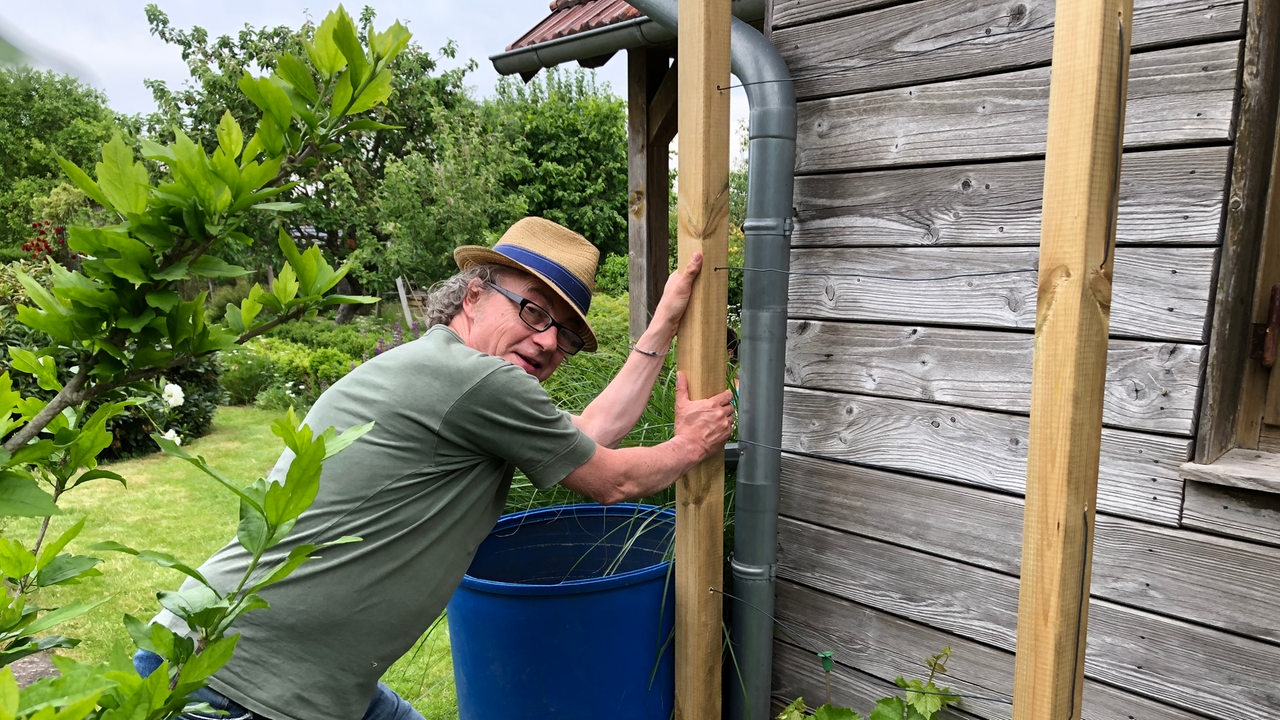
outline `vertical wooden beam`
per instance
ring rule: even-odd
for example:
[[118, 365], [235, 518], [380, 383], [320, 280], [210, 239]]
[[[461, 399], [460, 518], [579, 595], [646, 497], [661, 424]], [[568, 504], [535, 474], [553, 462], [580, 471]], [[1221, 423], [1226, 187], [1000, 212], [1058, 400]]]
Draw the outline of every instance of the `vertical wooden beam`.
[[1276, 141], [1277, 99], [1280, 91], [1280, 5], [1275, 0], [1247, 0], [1245, 14], [1245, 46], [1241, 62], [1232, 167], [1225, 210], [1226, 217], [1213, 301], [1201, 407], [1195, 446], [1195, 463], [1208, 465], [1238, 444], [1240, 434], [1248, 431], [1239, 425], [1241, 407], [1248, 401], [1243, 395], [1251, 335], [1254, 286], [1259, 261], [1269, 168], [1267, 161], [1272, 155], [1272, 144]]
[[628, 51], [628, 172], [629, 194], [628, 208], [630, 333], [633, 340], [638, 339], [646, 328], [668, 276], [668, 253], [670, 245], [668, 225], [670, 164], [668, 154], [672, 134], [661, 135], [654, 130], [672, 108], [659, 102], [660, 90], [671, 78], [666, 51], [652, 48], [636, 48]]
[[1030, 437], [1022, 558], [1013, 713], [1014, 720], [1067, 720], [1081, 717], [1085, 645], [1113, 266], [1115, 222], [1131, 29], [1132, 0], [1057, 0], [1052, 63], [1033, 374]]
[[[723, 269], [727, 263], [728, 219], [730, 28], [730, 0], [683, 0], [678, 7], [679, 106], [678, 111], [679, 154], [678, 235], [679, 262], [682, 267], [694, 252], [702, 251], [704, 262], [679, 333], [678, 367], [688, 375], [691, 397], [704, 398], [725, 389], [727, 280]], [[721, 716], [722, 601], [723, 567], [724, 462], [719, 452], [686, 474], [677, 484], [675, 656], [675, 719], [680, 720], [718, 720]]]

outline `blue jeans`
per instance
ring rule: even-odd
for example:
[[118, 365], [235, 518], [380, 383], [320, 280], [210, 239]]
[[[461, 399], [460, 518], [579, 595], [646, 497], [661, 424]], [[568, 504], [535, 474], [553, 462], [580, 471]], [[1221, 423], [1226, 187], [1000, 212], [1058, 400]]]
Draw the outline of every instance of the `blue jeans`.
[[[424, 720], [423, 716], [386, 685], [378, 683], [375, 693], [362, 720]], [[254, 713], [209, 687], [205, 687], [189, 696], [193, 702], [204, 702], [225, 714], [188, 713], [179, 717], [185, 720], [268, 720]], [[140, 675], [144, 677], [148, 676], [158, 668], [162, 661], [160, 656], [148, 651], [139, 650], [134, 657], [134, 664]]]

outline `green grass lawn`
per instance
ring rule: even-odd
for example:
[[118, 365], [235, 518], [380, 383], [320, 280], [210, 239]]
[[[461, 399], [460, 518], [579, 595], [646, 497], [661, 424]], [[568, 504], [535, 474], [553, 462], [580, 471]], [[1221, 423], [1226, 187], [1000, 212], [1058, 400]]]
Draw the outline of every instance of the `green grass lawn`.
[[[68, 550], [86, 555], [91, 544], [112, 539], [133, 547], [167, 552], [195, 566], [234, 536], [237, 517], [237, 498], [222, 486], [187, 462], [159, 454], [120, 462], [107, 466], [127, 480], [127, 488], [110, 481], [98, 480], [67, 493], [61, 504], [68, 514], [57, 518], [50, 532], [58, 532], [82, 516], [89, 517], [84, 530]], [[50, 589], [41, 604], [58, 605], [77, 599], [92, 601], [109, 595], [109, 600], [89, 613], [58, 628], [62, 634], [83, 639], [79, 647], [64, 653], [82, 661], [104, 661], [116, 653], [131, 653], [134, 648], [120, 619], [127, 613], [147, 620], [160, 609], [154, 593], [178, 587], [183, 577], [178, 573], [117, 553], [95, 553], [104, 559], [101, 576], [76, 585]], [[268, 473], [284, 445], [268, 428], [281, 413], [248, 407], [220, 407], [210, 433], [183, 446], [194, 455], [204, 456], [213, 470], [244, 485]], [[412, 650], [389, 670], [383, 680], [430, 720], [456, 719], [457, 713], [447, 629], [443, 622], [422, 637]]]

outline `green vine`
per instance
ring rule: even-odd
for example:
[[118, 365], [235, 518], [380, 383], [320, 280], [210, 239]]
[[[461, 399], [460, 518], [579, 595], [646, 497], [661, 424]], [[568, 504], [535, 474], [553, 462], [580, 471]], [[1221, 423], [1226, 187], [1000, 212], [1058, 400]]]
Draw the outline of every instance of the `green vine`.
[[[961, 700], [949, 688], [936, 685], [934, 680], [937, 675], [946, 673], [946, 663], [951, 653], [951, 647], [946, 647], [939, 653], [925, 660], [930, 672], [925, 680], [896, 678], [894, 683], [905, 691], [905, 698], [894, 695], [879, 699], [865, 720], [934, 720], [943, 709]], [[848, 707], [834, 706], [830, 703], [830, 674], [834, 668], [833, 652], [825, 651], [817, 654], [822, 661], [827, 690], [826, 703], [814, 709], [809, 708], [802, 697], [796, 699], [777, 716], [778, 720], [803, 720], [808, 717], [817, 720], [864, 720], [864, 716]]]

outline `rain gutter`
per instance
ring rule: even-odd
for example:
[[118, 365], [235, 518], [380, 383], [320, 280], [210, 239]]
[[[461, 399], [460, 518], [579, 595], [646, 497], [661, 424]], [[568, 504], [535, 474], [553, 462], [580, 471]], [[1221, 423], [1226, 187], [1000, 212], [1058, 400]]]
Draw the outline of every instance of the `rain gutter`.
[[[796, 125], [795, 94], [789, 71], [776, 48], [748, 23], [735, 16], [731, 30], [731, 70], [743, 86], [750, 108], [748, 131], [748, 190], [744, 237], [743, 298], [739, 377], [739, 435], [735, 492], [734, 547], [731, 557], [732, 589], [728, 596], [731, 646], [727, 716], [733, 720], [770, 720], [773, 626], [777, 553], [777, 530], [790, 241], [792, 229]], [[491, 57], [499, 73], [535, 73], [537, 69], [569, 60], [598, 57], [617, 50], [674, 40], [678, 16], [676, 0], [627, 0], [648, 17]], [[734, 14], [756, 20], [764, 16], [764, 0], [734, 2]]]

